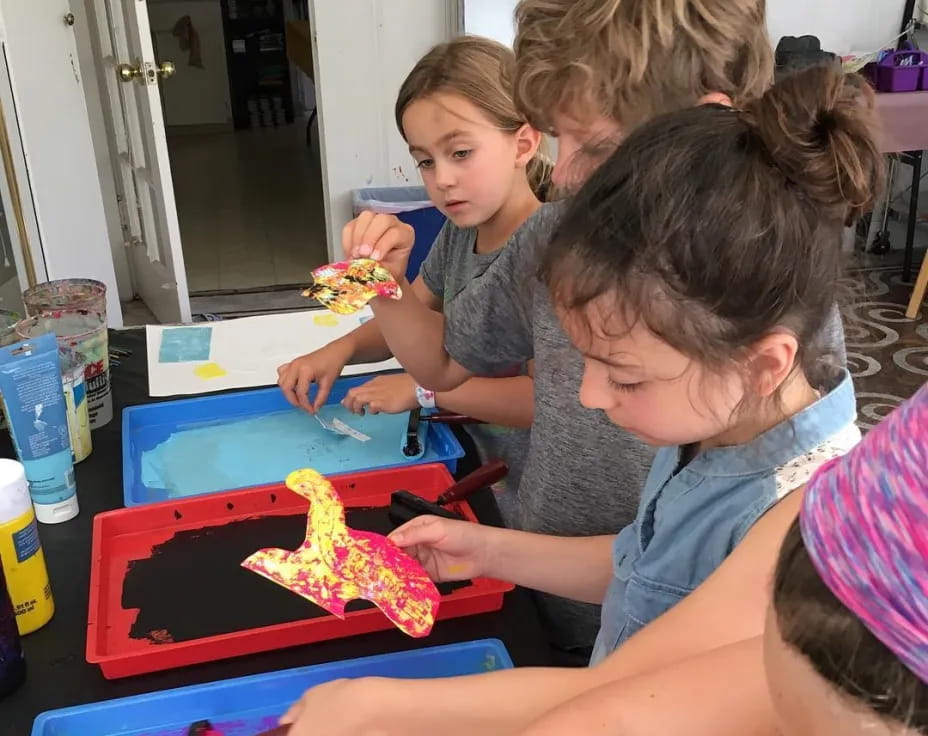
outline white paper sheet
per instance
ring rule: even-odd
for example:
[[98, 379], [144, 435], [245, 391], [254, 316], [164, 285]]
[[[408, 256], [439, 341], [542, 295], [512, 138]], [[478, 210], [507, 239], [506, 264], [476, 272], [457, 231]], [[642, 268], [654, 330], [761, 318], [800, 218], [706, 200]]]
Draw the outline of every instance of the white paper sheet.
[[[316, 350], [351, 331], [372, 316], [369, 308], [350, 316], [336, 315], [325, 310], [314, 309], [301, 312], [259, 316], [222, 321], [198, 323], [189, 327], [212, 329], [209, 360], [164, 363], [160, 361], [162, 334], [168, 330], [186, 328], [175, 326], [146, 326], [149, 377], [149, 392], [152, 397], [206, 393], [230, 389], [267, 386], [277, 384], [277, 367], [299, 356]], [[379, 363], [346, 366], [343, 375], [353, 375], [399, 368], [399, 364], [393, 359]], [[204, 369], [206, 374], [223, 371], [224, 375], [208, 378], [203, 377]]]

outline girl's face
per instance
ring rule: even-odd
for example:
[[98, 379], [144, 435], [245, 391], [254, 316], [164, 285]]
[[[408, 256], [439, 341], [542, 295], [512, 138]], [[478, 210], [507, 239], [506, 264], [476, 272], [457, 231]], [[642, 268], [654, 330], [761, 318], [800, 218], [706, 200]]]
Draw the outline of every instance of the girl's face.
[[486, 222], [496, 215], [516, 188], [518, 177], [525, 177], [525, 169], [537, 150], [541, 135], [526, 125], [514, 133], [499, 130], [478, 107], [460, 95], [449, 93], [437, 93], [409, 104], [403, 115], [403, 130], [431, 201], [458, 227], [475, 227]]
[[810, 662], [792, 647], [786, 644], [781, 637], [775, 614], [772, 605], [768, 611], [764, 635], [764, 662], [768, 687], [781, 734], [795, 736], [898, 736], [913, 733], [898, 725], [884, 720], [856, 705], [850, 697], [840, 693], [815, 671]]
[[709, 372], [648, 330], [640, 319], [630, 326], [601, 309], [595, 300], [584, 314], [562, 313], [562, 322], [571, 341], [584, 356], [585, 366], [579, 399], [586, 408], [603, 410], [611, 421], [653, 446], [668, 446], [704, 443], [723, 436], [733, 425], [738, 406], [744, 397], [744, 381], [734, 370], [727, 373]]

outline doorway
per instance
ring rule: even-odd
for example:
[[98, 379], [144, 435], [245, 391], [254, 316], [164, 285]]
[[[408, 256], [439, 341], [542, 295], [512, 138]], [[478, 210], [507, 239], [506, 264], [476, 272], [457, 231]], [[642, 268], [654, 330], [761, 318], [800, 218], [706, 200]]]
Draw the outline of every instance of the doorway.
[[229, 316], [305, 307], [296, 288], [308, 282], [311, 269], [328, 261], [324, 201], [312, 77], [312, 44], [306, 0], [149, 0], [149, 18], [155, 58], [174, 62], [175, 73], [159, 85], [192, 314]]

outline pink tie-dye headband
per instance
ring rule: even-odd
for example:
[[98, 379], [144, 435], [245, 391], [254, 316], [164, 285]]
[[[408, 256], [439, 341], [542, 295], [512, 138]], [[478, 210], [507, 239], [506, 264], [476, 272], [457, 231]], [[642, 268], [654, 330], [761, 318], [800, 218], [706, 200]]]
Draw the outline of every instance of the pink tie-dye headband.
[[823, 466], [807, 485], [800, 517], [801, 534], [813, 564], [828, 587], [919, 679], [928, 684], [928, 384], [875, 428], [850, 453]]

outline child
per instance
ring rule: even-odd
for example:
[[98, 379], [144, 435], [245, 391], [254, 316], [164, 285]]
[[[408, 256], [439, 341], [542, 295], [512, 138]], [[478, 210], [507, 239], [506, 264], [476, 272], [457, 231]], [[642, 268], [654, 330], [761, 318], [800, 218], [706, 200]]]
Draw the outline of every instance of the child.
[[[834, 305], [841, 269], [841, 236], [846, 222], [869, 204], [883, 164], [872, 134], [873, 95], [863, 81], [825, 66], [796, 75], [738, 111], [713, 104], [663, 116], [633, 133], [583, 187], [564, 215], [543, 263], [542, 274], [569, 338], [585, 358], [580, 400], [651, 445], [659, 446], [634, 522], [615, 537], [554, 537], [422, 516], [392, 535], [440, 582], [487, 575], [569, 598], [603, 603], [602, 622], [588, 673], [524, 671], [426, 684], [414, 703], [481, 703], [479, 718], [520, 727], [560, 703], [625, 675], [628, 663], [646, 651], [663, 666], [704, 650], [693, 646], [715, 628], [716, 646], [758, 634], [769, 595], [765, 582], [801, 496], [797, 492], [817, 467], [849, 450], [859, 439], [849, 373], [822, 358], [813, 344]], [[414, 719], [424, 730], [448, 721], [448, 705]], [[585, 711], [598, 724], [613, 699], [607, 694]], [[378, 315], [403, 312], [403, 303], [374, 300]], [[319, 711], [300, 720], [319, 722]]]
[[[602, 412], [585, 410], [576, 400], [584, 362], [563, 331], [544, 285], [535, 278], [542, 248], [548, 243], [564, 208], [548, 204], [526, 225], [527, 235], [511, 245], [486, 272], [445, 307], [443, 319], [418, 309], [381, 325], [394, 354], [420, 383], [434, 390], [450, 389], [473, 374], [485, 374], [497, 367], [534, 358], [535, 408], [531, 438], [519, 493], [517, 529], [570, 536], [615, 534], [633, 520], [653, 453], [634, 435], [612, 424]], [[655, 114], [692, 106], [702, 101], [739, 102], [759, 96], [773, 79], [772, 54], [766, 32], [763, 0], [644, 2], [637, 0], [522, 0], [517, 9], [515, 97], [537, 127], [558, 137], [558, 158], [551, 180], [560, 187], [570, 187], [585, 179], [628, 131]], [[567, 662], [586, 664], [599, 626], [599, 607], [552, 596], [539, 597], [548, 636]], [[835, 309], [821, 347], [843, 365], [844, 339]], [[376, 255], [388, 263], [399, 251], [394, 270], [403, 271], [407, 252], [386, 239]], [[374, 250], [372, 241], [348, 238], [345, 249], [362, 256]]]
[[[395, 108], [396, 122], [416, 162], [431, 200], [449, 218], [423, 265], [411, 291], [426, 307], [440, 313], [444, 304], [491, 265], [507, 242], [521, 237], [520, 228], [541, 205], [534, 191], [544, 185], [548, 166], [538, 151], [541, 137], [515, 110], [510, 93], [514, 63], [513, 53], [501, 44], [477, 37], [462, 37], [436, 47], [418, 62], [401, 87]], [[505, 520], [511, 520], [532, 418], [532, 379], [527, 375], [528, 361], [514, 361], [509, 365], [483, 374], [493, 378], [474, 378], [452, 391], [437, 394], [421, 389], [408, 374], [382, 376], [350, 391], [342, 403], [356, 413], [391, 413], [439, 407], [492, 423], [468, 427], [483, 460], [501, 458], [507, 462], [510, 472], [501, 485], [498, 499]], [[324, 405], [332, 384], [347, 363], [378, 361], [391, 356], [375, 319], [322, 349], [279, 367], [279, 384], [290, 403], [312, 412]], [[409, 234], [412, 230], [393, 216], [365, 213], [347, 228], [367, 232], [390, 229]], [[313, 407], [308, 402], [308, 388], [313, 379], [320, 385]]]
[[928, 733], [928, 389], [928, 385], [876, 427], [852, 453], [819, 472], [808, 485], [799, 521], [793, 525], [784, 543], [774, 582], [773, 607], [766, 630], [766, 664], [771, 695], [783, 734], [860, 736]]

